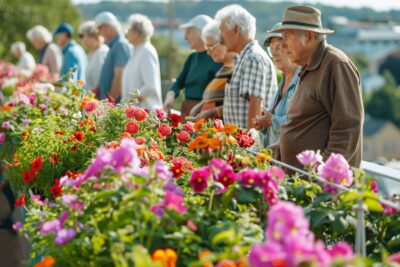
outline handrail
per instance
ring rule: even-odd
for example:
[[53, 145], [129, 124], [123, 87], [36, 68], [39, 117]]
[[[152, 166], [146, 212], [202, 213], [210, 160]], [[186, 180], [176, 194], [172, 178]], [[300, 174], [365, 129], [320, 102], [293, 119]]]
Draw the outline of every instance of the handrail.
[[366, 161], [362, 161], [361, 164], [361, 168], [371, 174], [385, 178], [398, 182], [400, 182], [400, 170], [384, 166], [374, 163]]

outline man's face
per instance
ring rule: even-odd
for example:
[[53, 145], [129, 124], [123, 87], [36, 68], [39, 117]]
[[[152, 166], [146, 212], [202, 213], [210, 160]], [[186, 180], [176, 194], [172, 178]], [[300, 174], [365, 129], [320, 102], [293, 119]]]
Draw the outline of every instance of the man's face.
[[202, 46], [204, 44], [202, 39], [201, 38], [201, 34], [199, 30], [197, 28], [193, 27], [188, 27], [190, 28], [185, 29], [185, 39], [188, 43], [188, 44], [191, 49], [195, 49]]
[[302, 55], [302, 54], [304, 50], [304, 43], [301, 38], [300, 33], [298, 30], [288, 29], [282, 31], [282, 44], [283, 48], [285, 48], [287, 53], [287, 57], [294, 63], [299, 64], [301, 63]]
[[70, 40], [70, 39], [67, 34], [68, 33], [62, 32], [60, 33], [59, 33], [55, 35], [55, 39], [58, 45], [63, 48], [64, 47], [67, 45]]
[[237, 43], [237, 35], [235, 32], [235, 26], [234, 28], [230, 30], [227, 26], [226, 23], [226, 19], [223, 19], [220, 24], [221, 36], [222, 43], [226, 46], [228, 52], [238, 52], [235, 50]]

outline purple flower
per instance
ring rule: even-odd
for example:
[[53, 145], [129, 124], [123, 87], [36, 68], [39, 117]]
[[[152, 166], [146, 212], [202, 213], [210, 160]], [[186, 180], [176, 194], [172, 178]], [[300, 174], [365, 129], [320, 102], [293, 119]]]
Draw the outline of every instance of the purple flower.
[[325, 163], [321, 164], [318, 168], [318, 174], [322, 177], [328, 181], [345, 186], [350, 186], [353, 181], [353, 174], [348, 163], [342, 155], [338, 154], [332, 153]]
[[43, 224], [40, 233], [44, 235], [48, 234], [49, 233], [55, 233], [62, 229], [62, 225], [58, 219], [56, 219], [54, 220], [48, 221], [44, 223]]
[[79, 186], [90, 178], [93, 177], [98, 177], [99, 174], [104, 170], [105, 166], [109, 164], [111, 157], [110, 158], [110, 153], [106, 149], [102, 147], [97, 150], [97, 155], [93, 162], [92, 163], [86, 170], [83, 175], [77, 178], [74, 183], [75, 187], [79, 187]]
[[32, 200], [34, 200], [37, 204], [41, 206], [44, 205], [48, 204], [48, 199], [42, 200], [42, 196], [38, 194], [37, 195], [33, 195], [31, 196]]
[[203, 167], [194, 171], [193, 172], [189, 181], [190, 184], [193, 188], [194, 192], [199, 193], [199, 192], [203, 192], [208, 186], [208, 182], [207, 181], [210, 176], [211, 172], [210, 168], [208, 166], [204, 166], [206, 167]]
[[303, 209], [301, 207], [289, 202], [280, 201], [271, 207], [268, 213], [268, 225], [266, 230], [266, 234], [268, 239], [283, 244], [292, 238], [295, 238], [299, 236], [304, 236], [309, 234], [309, 221], [305, 218]]
[[174, 210], [179, 213], [182, 214], [186, 213], [188, 207], [184, 206], [183, 203], [184, 199], [182, 196], [175, 194], [172, 192], [167, 192], [167, 193], [164, 197], [164, 205], [166, 209], [169, 209]]
[[0, 133], [0, 144], [3, 144], [5, 140], [5, 133]]
[[285, 266], [289, 266], [286, 261], [286, 253], [282, 249], [281, 245], [271, 242], [265, 244], [261, 244], [253, 245], [249, 253], [249, 262], [250, 266], [255, 267], [264, 267]]
[[22, 222], [18, 221], [17, 222], [13, 224], [12, 228], [16, 231], [19, 231], [22, 227], [23, 226]]
[[8, 129], [10, 126], [10, 122], [8, 121], [6, 121], [2, 123], [2, 128], [4, 129]]
[[30, 100], [29, 97], [24, 94], [19, 94], [19, 97], [18, 95], [20, 102], [21, 102], [25, 105], [26, 105], [30, 104]]
[[83, 202], [77, 200], [77, 196], [72, 194], [62, 195], [62, 204], [65, 205], [69, 205], [72, 209], [79, 210], [79, 211], [83, 210], [84, 205]]
[[159, 160], [157, 160], [154, 165], [154, 171], [158, 178], [159, 178], [163, 180], [167, 180], [171, 179], [173, 175], [170, 171], [168, 166], [163, 161]]
[[182, 196], [183, 196], [183, 191], [171, 180], [169, 181], [163, 186], [163, 190], [168, 192], [172, 192], [177, 195]]
[[62, 107], [60, 107], [59, 110], [59, 112], [66, 116], [70, 113], [69, 112], [66, 108]]
[[164, 217], [165, 213], [164, 208], [164, 204], [162, 203], [158, 203], [160, 204], [156, 204], [151, 207], [150, 210], [151, 211], [159, 217]]
[[310, 167], [314, 167], [321, 163], [323, 159], [318, 150], [316, 154], [314, 150], [305, 150], [296, 156], [299, 161], [303, 166]]
[[47, 107], [45, 104], [40, 104], [39, 106], [42, 111], [42, 112], [46, 111]]
[[27, 118], [26, 120], [25, 118], [21, 124], [21, 126], [25, 126], [29, 124], [31, 120]]
[[57, 232], [54, 242], [59, 246], [61, 246], [67, 243], [73, 239], [75, 235], [75, 231], [72, 229], [62, 229]]
[[328, 250], [328, 252], [332, 258], [333, 259], [340, 257], [344, 258], [348, 260], [352, 259], [354, 256], [354, 254], [352, 248], [348, 243], [344, 242], [337, 242], [332, 248]]

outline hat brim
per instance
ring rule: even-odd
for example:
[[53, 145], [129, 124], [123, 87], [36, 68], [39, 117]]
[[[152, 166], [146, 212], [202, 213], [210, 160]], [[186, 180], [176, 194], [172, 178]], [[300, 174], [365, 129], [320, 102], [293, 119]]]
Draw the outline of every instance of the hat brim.
[[269, 31], [268, 30], [267, 35], [263, 43], [264, 48], [265, 47], [269, 47], [268, 46], [272, 38], [282, 38], [281, 34], [279, 33], [281, 32], [275, 32]]
[[286, 25], [282, 25], [275, 29], [269, 32], [280, 32], [284, 30], [294, 29], [296, 30], [300, 30], [311, 31], [324, 34], [330, 34], [334, 32], [334, 30], [323, 28], [318, 28], [305, 26], [292, 24], [284, 24]]
[[193, 27], [198, 28], [196, 26], [191, 23], [187, 22], [189, 23], [185, 23], [179, 26], [180, 31], [181, 30], [184, 30], [188, 28]]

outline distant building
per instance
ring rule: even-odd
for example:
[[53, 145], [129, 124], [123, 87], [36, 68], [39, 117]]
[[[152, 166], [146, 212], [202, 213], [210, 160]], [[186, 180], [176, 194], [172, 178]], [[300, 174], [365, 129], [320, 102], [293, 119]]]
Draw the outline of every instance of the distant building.
[[363, 160], [368, 161], [376, 162], [382, 160], [382, 158], [389, 160], [400, 160], [400, 129], [395, 125], [391, 122], [386, 120], [374, 119], [367, 115], [365, 118], [364, 126], [363, 155]]

